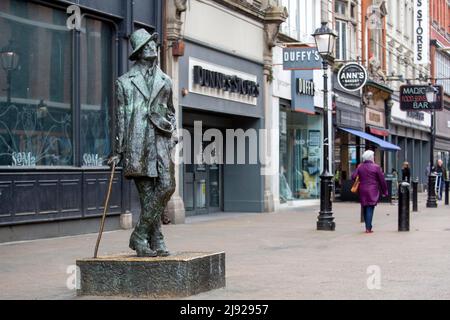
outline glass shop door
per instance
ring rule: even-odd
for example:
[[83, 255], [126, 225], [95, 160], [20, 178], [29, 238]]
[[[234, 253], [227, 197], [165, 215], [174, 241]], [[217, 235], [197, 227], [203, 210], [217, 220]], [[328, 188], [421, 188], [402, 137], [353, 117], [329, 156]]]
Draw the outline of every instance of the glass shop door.
[[[187, 216], [199, 215], [222, 211], [222, 177], [223, 165], [219, 164], [194, 164], [194, 152], [191, 152], [192, 156], [191, 163], [184, 165], [184, 203]], [[207, 143], [203, 145], [204, 149], [208, 143]], [[193, 140], [192, 142], [192, 151], [193, 149]], [[190, 128], [185, 128], [190, 131]]]

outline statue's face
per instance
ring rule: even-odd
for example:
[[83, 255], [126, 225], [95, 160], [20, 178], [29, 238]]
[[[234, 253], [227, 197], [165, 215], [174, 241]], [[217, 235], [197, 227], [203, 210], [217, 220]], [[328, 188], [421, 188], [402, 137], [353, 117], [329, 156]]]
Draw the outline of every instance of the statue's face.
[[140, 55], [140, 59], [145, 60], [154, 60], [157, 56], [157, 47], [155, 42], [153, 41], [151, 41], [145, 45], [142, 49]]

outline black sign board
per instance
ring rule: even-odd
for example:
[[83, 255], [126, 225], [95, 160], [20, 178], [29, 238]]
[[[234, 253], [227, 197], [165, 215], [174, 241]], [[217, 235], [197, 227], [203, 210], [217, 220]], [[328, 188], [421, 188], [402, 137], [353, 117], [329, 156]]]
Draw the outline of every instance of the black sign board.
[[340, 86], [344, 89], [348, 91], [356, 91], [362, 88], [366, 83], [368, 78], [366, 69], [358, 63], [348, 63], [342, 67], [338, 73], [338, 77], [337, 79]]
[[440, 86], [432, 86], [437, 89], [435, 102], [433, 103], [428, 102], [426, 95], [426, 92], [429, 87], [428, 85], [404, 85], [400, 87], [400, 109], [404, 111], [416, 111], [439, 110], [443, 110], [443, 87], [439, 85]]

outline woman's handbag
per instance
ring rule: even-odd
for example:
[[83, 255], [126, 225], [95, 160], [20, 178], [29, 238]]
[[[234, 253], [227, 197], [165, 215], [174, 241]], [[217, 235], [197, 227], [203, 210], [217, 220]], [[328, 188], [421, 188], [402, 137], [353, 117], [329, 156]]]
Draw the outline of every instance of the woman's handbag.
[[351, 190], [352, 193], [357, 193], [359, 189], [359, 183], [360, 185], [359, 176], [357, 176], [354, 183], [353, 184]]

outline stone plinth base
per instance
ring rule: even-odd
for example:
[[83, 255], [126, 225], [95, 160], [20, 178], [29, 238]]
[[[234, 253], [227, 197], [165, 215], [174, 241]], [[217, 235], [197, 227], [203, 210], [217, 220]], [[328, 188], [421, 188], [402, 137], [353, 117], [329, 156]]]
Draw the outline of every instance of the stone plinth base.
[[119, 255], [100, 257], [96, 259], [90, 258], [77, 260], [76, 264], [79, 268], [80, 274], [80, 287], [77, 291], [77, 295], [106, 296], [124, 296], [158, 298], [185, 297], [207, 291], [225, 287], [225, 252], [214, 253], [180, 252], [167, 257], [139, 258], [133, 255]]

